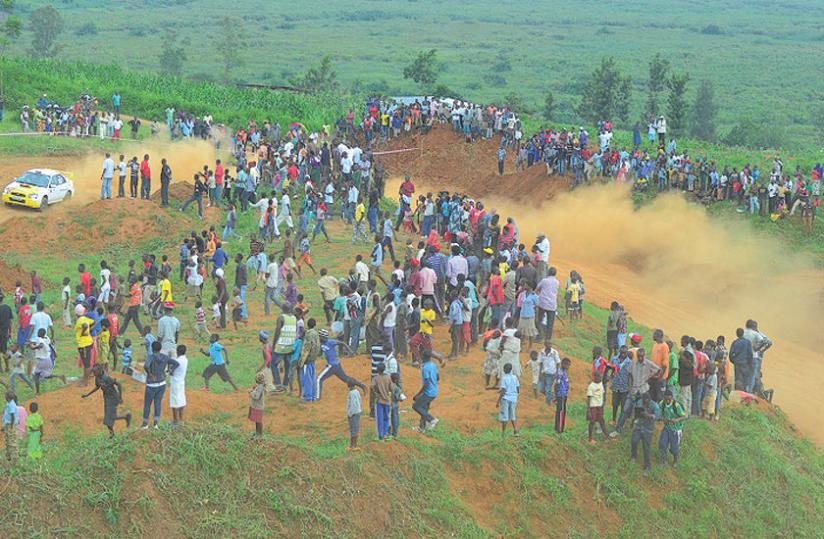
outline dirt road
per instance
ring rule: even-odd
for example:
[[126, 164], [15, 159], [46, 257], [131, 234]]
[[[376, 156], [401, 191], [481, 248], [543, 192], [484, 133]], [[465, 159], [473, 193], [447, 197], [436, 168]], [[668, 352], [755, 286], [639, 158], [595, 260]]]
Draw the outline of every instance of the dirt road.
[[[105, 157], [104, 153], [90, 153], [86, 155], [70, 156], [6, 156], [0, 163], [0, 190], [25, 170], [33, 168], [50, 168], [73, 173], [76, 191], [70, 201], [57, 204], [49, 209], [47, 213], [66, 211], [67, 209], [76, 208], [98, 199], [100, 195], [102, 164]], [[191, 174], [199, 170], [206, 164], [213, 168], [217, 155], [214, 146], [206, 141], [178, 142], [172, 144], [158, 138], [140, 143], [126, 143], [111, 151], [113, 160], [118, 163], [120, 154], [124, 155], [127, 161], [136, 155], [140, 161], [145, 154], [149, 154], [153, 178], [152, 184], [153, 192], [159, 189], [159, 176], [162, 158], [166, 158], [173, 171], [173, 181], [192, 181]], [[23, 216], [31, 218], [33, 223], [44, 216], [40, 212], [25, 208], [9, 207], [0, 204], [0, 223], [14, 217]], [[116, 195], [118, 179], [115, 177], [112, 188], [114, 196]]]

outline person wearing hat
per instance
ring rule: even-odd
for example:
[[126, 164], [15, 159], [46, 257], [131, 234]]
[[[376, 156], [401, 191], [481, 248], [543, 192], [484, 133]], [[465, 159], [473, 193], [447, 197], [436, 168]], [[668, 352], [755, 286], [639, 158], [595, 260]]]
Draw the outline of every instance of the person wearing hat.
[[347, 344], [336, 340], [329, 337], [328, 331], [324, 329], [319, 331], [320, 349], [326, 359], [327, 365], [321, 372], [316, 381], [316, 396], [315, 400], [321, 400], [323, 383], [330, 376], [335, 376], [348, 385], [353, 384], [358, 387], [366, 394], [367, 389], [364, 384], [348, 376], [343, 370], [340, 364], [337, 347], [340, 346], [350, 354], [354, 354]]
[[178, 319], [172, 314], [175, 304], [171, 302], [166, 302], [163, 306], [163, 314], [158, 322], [157, 338], [161, 343], [161, 352], [167, 355], [171, 358], [176, 358], [177, 342], [179, 337], [180, 323]]

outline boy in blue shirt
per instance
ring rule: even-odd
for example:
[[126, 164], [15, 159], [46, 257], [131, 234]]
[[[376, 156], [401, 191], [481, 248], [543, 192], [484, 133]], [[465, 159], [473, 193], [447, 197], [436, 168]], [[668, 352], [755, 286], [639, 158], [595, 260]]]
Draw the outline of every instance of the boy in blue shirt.
[[132, 370], [131, 366], [132, 360], [132, 348], [131, 350], [132, 343], [130, 339], [125, 339], [123, 347], [121, 351], [121, 360], [122, 368], [121, 372], [128, 375], [132, 374]]
[[223, 381], [229, 383], [237, 393], [238, 388], [230, 376], [226, 368], [229, 363], [228, 351], [219, 342], [219, 335], [216, 333], [210, 337], [210, 345], [208, 351], [201, 348], [201, 353], [210, 358], [210, 365], [206, 367], [202, 374], [204, 379], [204, 391], [209, 391], [209, 380], [214, 374], [218, 374]]
[[19, 420], [15, 393], [11, 391], [7, 391], [5, 396], [6, 402], [3, 414], [3, 427], [6, 458], [13, 467], [16, 464], [18, 453], [17, 428]]
[[151, 328], [149, 324], [143, 327], [143, 340], [146, 351], [146, 355], [147, 359], [152, 352], [152, 344], [158, 340], [151, 332]]
[[565, 427], [566, 409], [566, 404], [569, 391], [569, 375], [568, 373], [571, 362], [569, 358], [563, 358], [561, 362], [561, 368], [556, 372], [553, 383], [553, 392], [555, 396], [556, 405], [555, 426], [555, 431], [560, 434], [564, 432]]
[[319, 333], [321, 345], [321, 352], [323, 353], [327, 363], [326, 367], [321, 372], [317, 379], [316, 400], [320, 400], [324, 380], [334, 375], [348, 385], [353, 384], [362, 389], [365, 393], [367, 388], [364, 384], [348, 376], [342, 369], [337, 353], [337, 345], [342, 346], [347, 353], [352, 354], [352, 350], [345, 343], [329, 338], [328, 330], [321, 330]]
[[422, 432], [433, 429], [437, 424], [439, 420], [431, 415], [429, 411], [431, 404], [438, 395], [439, 385], [439, 374], [437, 366], [432, 361], [432, 356], [428, 350], [422, 349], [421, 356], [423, 363], [421, 368], [422, 384], [421, 388], [417, 394], [413, 397], [413, 410], [420, 415], [420, 422], [418, 427], [413, 429], [417, 432]]
[[[289, 394], [292, 394], [293, 390], [293, 382], [295, 378], [297, 378], [298, 386], [298, 395], [302, 395], [302, 368], [298, 371], [298, 367], [302, 352], [302, 347], [303, 341], [301, 332], [297, 332], [299, 336], [295, 339], [293, 352], [289, 359], [289, 371], [284, 382], [289, 388]], [[295, 310], [300, 313], [300, 308]]]
[[506, 363], [503, 369], [504, 373], [500, 383], [500, 388], [495, 408], [499, 408], [499, 420], [501, 424], [501, 436], [505, 436], [507, 422], [511, 422], [513, 429], [513, 435], [518, 436], [516, 420], [516, 410], [519, 392], [519, 382], [516, 376], [512, 375], [512, 363]]

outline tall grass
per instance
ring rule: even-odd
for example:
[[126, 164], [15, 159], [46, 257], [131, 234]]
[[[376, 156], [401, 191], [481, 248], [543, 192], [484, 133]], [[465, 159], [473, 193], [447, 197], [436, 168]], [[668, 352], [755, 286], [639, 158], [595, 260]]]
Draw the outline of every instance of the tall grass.
[[116, 91], [122, 95], [122, 108], [129, 114], [162, 121], [166, 107], [189, 111], [197, 115], [212, 114], [216, 121], [236, 127], [245, 125], [251, 117], [261, 122], [265, 119], [280, 123], [284, 129], [293, 121], [300, 121], [310, 129], [316, 130], [343, 114], [358, 101], [355, 97], [346, 95], [300, 95], [288, 92], [259, 89], [245, 89], [208, 82], [200, 82], [174, 77], [125, 70], [117, 66], [50, 60], [7, 58], [0, 61], [0, 68], [3, 72], [7, 114], [15, 115], [24, 104], [33, 105], [44, 92], [49, 98], [63, 104], [71, 103], [82, 93], [88, 93], [99, 98], [103, 106], [111, 109], [111, 97]]

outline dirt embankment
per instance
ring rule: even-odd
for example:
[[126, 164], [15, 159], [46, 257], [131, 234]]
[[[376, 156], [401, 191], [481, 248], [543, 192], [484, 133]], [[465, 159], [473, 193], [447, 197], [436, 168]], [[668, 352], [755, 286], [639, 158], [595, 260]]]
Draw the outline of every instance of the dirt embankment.
[[[521, 171], [515, 171], [515, 154], [508, 150], [504, 176], [498, 174], [496, 153], [499, 146], [499, 139], [482, 140], [475, 143], [466, 143], [447, 126], [438, 126], [425, 136], [411, 136], [394, 140], [376, 151], [388, 151], [409, 148], [419, 148], [414, 151], [378, 156], [375, 160], [383, 162], [391, 176], [402, 177], [410, 174], [415, 182], [434, 192], [446, 188], [466, 193], [475, 198], [482, 198], [497, 194], [505, 193], [515, 201], [547, 200], [567, 191], [570, 185], [570, 177], [547, 176], [546, 167], [540, 163]], [[396, 190], [386, 189], [387, 195], [392, 196]]]
[[[392, 147], [420, 147], [420, 151], [384, 157], [393, 179], [385, 192], [396, 193], [399, 178], [412, 173], [419, 191], [458, 190], [480, 199], [503, 215], [515, 217], [524, 242], [530, 242], [538, 231], [546, 232], [551, 242], [551, 262], [564, 272], [574, 268], [584, 275], [589, 299], [603, 307], [615, 299], [625, 305], [635, 320], [651, 327], [660, 327], [676, 342], [685, 333], [703, 340], [725, 335], [728, 347], [745, 320], [753, 318], [776, 345], [766, 354], [764, 369], [766, 386], [776, 388], [775, 401], [803, 431], [818, 443], [824, 445], [824, 433], [816, 412], [824, 403], [821, 392], [809, 392], [809, 380], [824, 376], [821, 351], [824, 347], [824, 334], [820, 329], [820, 313], [824, 311], [824, 274], [802, 253], [793, 253], [777, 239], [755, 231], [743, 223], [723, 224], [712, 219], [705, 210], [676, 195], [662, 196], [640, 210], [635, 210], [627, 192], [609, 185], [571, 191], [547, 178], [541, 167], [499, 177], [494, 170], [496, 142], [488, 141], [469, 146], [447, 129], [437, 129], [429, 136], [395, 142]], [[533, 186], [526, 180], [534, 175], [546, 183]]]

